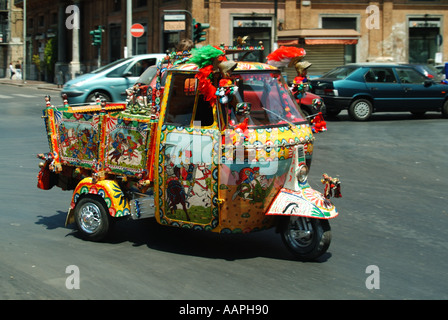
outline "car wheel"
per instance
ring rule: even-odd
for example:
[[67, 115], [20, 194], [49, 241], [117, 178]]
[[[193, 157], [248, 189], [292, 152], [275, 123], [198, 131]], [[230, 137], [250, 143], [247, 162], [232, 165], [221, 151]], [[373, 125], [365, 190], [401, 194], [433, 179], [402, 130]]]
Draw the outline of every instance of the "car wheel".
[[305, 116], [305, 121], [306, 119], [308, 123], [311, 124], [311, 118], [309, 117], [310, 113], [306, 110], [303, 108], [301, 108], [301, 110], [304, 116]]
[[288, 250], [294, 255], [296, 259], [303, 261], [308, 261], [315, 260], [326, 252], [329, 247], [331, 240], [331, 229], [328, 220], [318, 219], [313, 219], [306, 217], [290, 216], [288, 217], [283, 217], [280, 221], [280, 230], [281, 237]]
[[106, 204], [98, 197], [88, 195], [79, 200], [75, 207], [74, 211], [75, 223], [83, 239], [94, 241], [99, 241], [105, 238], [110, 228], [111, 223]]
[[[100, 100], [106, 100], [106, 102], [110, 102], [112, 101], [111, 97], [107, 94], [103, 92], [99, 92], [98, 91]], [[86, 99], [86, 101], [87, 103], [92, 102], [96, 102], [96, 98], [95, 93], [97, 92], [92, 92]]]
[[372, 104], [369, 100], [365, 99], [358, 99], [353, 102], [350, 106], [349, 110], [349, 114], [354, 120], [361, 121], [365, 121], [371, 116], [373, 107], [372, 108]]
[[446, 101], [445, 102], [442, 108], [442, 115], [444, 118], [448, 118], [448, 100]]

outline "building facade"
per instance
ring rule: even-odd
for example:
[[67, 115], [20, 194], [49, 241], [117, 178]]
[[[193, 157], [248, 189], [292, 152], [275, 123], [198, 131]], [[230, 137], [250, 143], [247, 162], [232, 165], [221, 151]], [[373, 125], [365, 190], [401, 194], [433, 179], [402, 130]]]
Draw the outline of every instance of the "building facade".
[[22, 22], [23, 16], [21, 8], [16, 8], [11, 0], [0, 0], [0, 78], [9, 77], [9, 73], [8, 68], [10, 63], [12, 62], [14, 66], [19, 65], [23, 62], [23, 31]]
[[[339, 1], [319, 0], [166, 0], [98, 0], [94, 1], [80, 0], [71, 1], [61, 0], [27, 0], [26, 20], [27, 24], [27, 62], [29, 78], [37, 77], [37, 63], [38, 59], [56, 64], [55, 70], [45, 70], [58, 76], [60, 70], [66, 79], [80, 73], [89, 71], [97, 67], [99, 55], [103, 65], [124, 57], [128, 34], [127, 19], [127, 2], [132, 1], [132, 23], [140, 23], [145, 29], [145, 33], [139, 38], [132, 37], [132, 53], [155, 53], [173, 49], [182, 38], [191, 38], [193, 20], [209, 24], [205, 41], [198, 44], [231, 44], [240, 36], [248, 36], [246, 43], [255, 45], [262, 41], [266, 52], [252, 58], [263, 62], [267, 54], [280, 45], [300, 46], [307, 50], [307, 60], [313, 63], [310, 74], [320, 74], [336, 66], [351, 62], [386, 61], [417, 63], [433, 62], [438, 63], [448, 61], [448, 37], [446, 24], [448, 20], [448, 0], [343, 0]], [[104, 27], [103, 42], [98, 52], [98, 47], [92, 46], [89, 32], [100, 26]], [[24, 0], [10, 0], [10, 5], [15, 8], [23, 9]], [[73, 27], [75, 19], [79, 18], [79, 28]]]

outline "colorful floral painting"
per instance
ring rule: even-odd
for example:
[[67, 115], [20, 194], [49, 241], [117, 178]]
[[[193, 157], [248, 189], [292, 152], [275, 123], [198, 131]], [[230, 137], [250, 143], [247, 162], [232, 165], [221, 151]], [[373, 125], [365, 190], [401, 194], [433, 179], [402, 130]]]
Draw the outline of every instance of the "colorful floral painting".
[[77, 114], [65, 112], [56, 112], [56, 123], [59, 134], [59, 142], [61, 155], [61, 159], [66, 162], [79, 164], [82, 163], [92, 166], [98, 155], [98, 121], [99, 116], [95, 115], [81, 114]]
[[146, 157], [145, 151], [148, 134], [148, 123], [146, 122], [133, 121], [118, 117], [117, 118], [109, 117], [107, 120], [106, 143], [105, 153], [106, 163], [106, 169], [115, 172], [141, 172], [146, 167], [145, 163]]

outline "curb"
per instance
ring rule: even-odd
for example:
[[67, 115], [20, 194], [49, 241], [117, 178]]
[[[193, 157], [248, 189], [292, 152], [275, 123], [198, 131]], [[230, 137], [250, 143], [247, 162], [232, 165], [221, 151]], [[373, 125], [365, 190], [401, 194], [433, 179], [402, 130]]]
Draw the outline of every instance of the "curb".
[[62, 88], [58, 88], [57, 85], [48, 84], [42, 83], [24, 82], [26, 83], [20, 82], [14, 82], [9, 80], [3, 81], [0, 80], [0, 84], [5, 85], [7, 85], [19, 87], [34, 87], [38, 89], [47, 90], [58, 91], [62, 91]]

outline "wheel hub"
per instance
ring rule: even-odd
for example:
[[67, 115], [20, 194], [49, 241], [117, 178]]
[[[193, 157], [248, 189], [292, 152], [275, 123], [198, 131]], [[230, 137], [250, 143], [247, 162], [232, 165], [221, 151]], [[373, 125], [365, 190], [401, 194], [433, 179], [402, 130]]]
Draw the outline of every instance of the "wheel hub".
[[369, 112], [369, 108], [368, 104], [364, 102], [359, 102], [354, 109], [355, 113], [358, 117], [363, 118], [367, 116]]
[[80, 210], [80, 216], [79, 220], [81, 228], [86, 232], [88, 233], [92, 233], [96, 231], [99, 227], [101, 224], [101, 214], [100, 209], [95, 205], [90, 203], [82, 206]]
[[295, 219], [291, 219], [291, 226], [289, 231], [291, 239], [293, 240], [295, 245], [301, 247], [308, 246], [312, 240], [313, 233], [313, 229], [309, 222], [309, 220], [303, 217], [295, 217]]

